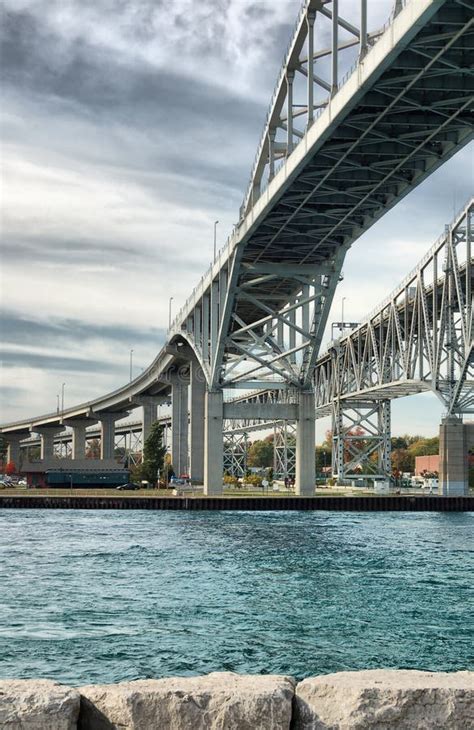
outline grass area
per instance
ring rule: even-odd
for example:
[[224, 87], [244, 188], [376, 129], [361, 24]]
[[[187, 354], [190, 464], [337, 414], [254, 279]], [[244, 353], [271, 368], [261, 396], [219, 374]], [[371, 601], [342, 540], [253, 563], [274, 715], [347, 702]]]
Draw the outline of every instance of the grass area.
[[[114, 488], [98, 488], [94, 489], [82, 488], [7, 488], [0, 490], [0, 496], [45, 497], [105, 497], [110, 498], [133, 497], [137, 499], [155, 497], [174, 497], [171, 489], [118, 490]], [[262, 489], [224, 489], [223, 497], [242, 497], [249, 498], [262, 497], [266, 498], [271, 497], [277, 498], [292, 497], [296, 496], [293, 491], [282, 490], [278, 492], [270, 491], [263, 492]], [[315, 489], [314, 496], [377, 496], [371, 491], [363, 489], [320, 487]], [[196, 487], [192, 490], [188, 489], [176, 498], [185, 497], [204, 497], [202, 487]]]

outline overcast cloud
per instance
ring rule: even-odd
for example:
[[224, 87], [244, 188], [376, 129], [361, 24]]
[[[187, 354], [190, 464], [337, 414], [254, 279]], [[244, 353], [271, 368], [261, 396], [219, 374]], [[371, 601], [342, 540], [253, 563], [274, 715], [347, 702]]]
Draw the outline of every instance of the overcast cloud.
[[[88, 399], [122, 385], [129, 376], [129, 350], [134, 348], [134, 376], [149, 364], [164, 340], [170, 295], [177, 309], [207, 268], [212, 252], [213, 221], [219, 219], [218, 240], [223, 244], [237, 217], [270, 98], [299, 8], [299, 0], [44, 0], [2, 0], [1, 8], [2, 264], [2, 422], [54, 410], [61, 383], [66, 382], [66, 406]], [[346, 317], [357, 320], [389, 292], [425, 252], [469, 194], [472, 176], [472, 150], [462, 151], [358, 241], [350, 251], [331, 319], [339, 319], [341, 296], [346, 296]], [[435, 399], [425, 399], [421, 415], [416, 398], [394, 406], [394, 430], [436, 432], [440, 409]], [[369, 2], [372, 29], [387, 19], [392, 1]], [[340, 0], [341, 14], [356, 21], [358, 0]]]

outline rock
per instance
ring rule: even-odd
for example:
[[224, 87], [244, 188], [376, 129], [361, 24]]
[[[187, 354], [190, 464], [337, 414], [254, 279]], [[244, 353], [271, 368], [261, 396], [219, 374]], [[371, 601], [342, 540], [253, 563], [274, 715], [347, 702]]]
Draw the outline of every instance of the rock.
[[466, 730], [474, 727], [474, 672], [441, 673], [401, 670], [369, 670], [357, 672], [344, 672], [306, 679], [297, 685], [293, 730]]
[[294, 692], [294, 679], [281, 676], [241, 676], [231, 672], [216, 673], [198, 677], [168, 678], [154, 680], [141, 680], [113, 685], [96, 685], [79, 688], [82, 696], [79, 730], [166, 730], [270, 730], [289, 730]]
[[80, 704], [80, 695], [76, 690], [49, 680], [0, 680], [0, 730], [76, 730]]

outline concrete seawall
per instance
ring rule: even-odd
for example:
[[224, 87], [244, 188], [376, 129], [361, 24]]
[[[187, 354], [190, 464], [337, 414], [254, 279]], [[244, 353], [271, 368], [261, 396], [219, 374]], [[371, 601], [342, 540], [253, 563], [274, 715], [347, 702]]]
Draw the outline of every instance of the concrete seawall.
[[0, 680], [0, 729], [5, 730], [396, 730], [464, 730], [474, 727], [474, 672], [438, 673], [401, 670], [370, 670], [357, 672], [345, 672], [306, 679], [298, 683], [291, 677], [275, 675], [240, 675], [229, 672], [211, 674], [203, 676], [134, 681], [111, 685], [92, 685], [76, 689], [45, 680]]
[[209, 497], [193, 497], [91, 496], [46, 496], [25, 494], [12, 496], [0, 495], [0, 508], [91, 509], [113, 509], [128, 510], [132, 509], [153, 510], [241, 510], [248, 511], [283, 510], [380, 511], [474, 511], [474, 496], [443, 497], [418, 495], [408, 496], [403, 495], [381, 496], [321, 496], [308, 497], [280, 496], [250, 497], [241, 496]]

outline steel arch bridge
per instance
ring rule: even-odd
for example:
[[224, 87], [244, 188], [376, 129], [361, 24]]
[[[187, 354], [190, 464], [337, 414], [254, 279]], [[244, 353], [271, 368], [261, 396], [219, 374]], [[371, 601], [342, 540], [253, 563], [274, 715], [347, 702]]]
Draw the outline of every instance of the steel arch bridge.
[[[144, 407], [144, 433], [156, 415], [156, 405], [172, 393], [173, 460], [180, 470], [187, 469], [188, 429], [191, 443], [191, 472], [209, 495], [222, 490], [224, 420], [245, 416], [252, 419], [296, 421], [296, 492], [310, 494], [314, 486], [315, 400], [314, 374], [323, 335], [346, 253], [365, 230], [473, 138], [473, 75], [471, 66], [474, 31], [473, 0], [397, 0], [387, 26], [369, 34], [367, 27], [368, 0], [360, 0], [360, 21], [357, 27], [340, 16], [338, 0], [304, 0], [274, 92], [236, 228], [172, 323], [166, 345], [147, 369], [131, 383], [107, 395], [66, 410], [5, 425], [2, 430], [14, 455], [21, 439], [33, 431], [40, 433], [43, 460], [52, 456], [55, 436], [68, 425], [73, 429], [73, 458], [83, 458], [86, 426], [100, 423], [102, 458], [113, 456], [115, 422], [136, 406]], [[225, 395], [236, 388], [247, 392], [262, 389], [291, 394], [291, 401], [281, 398], [270, 406], [253, 402], [238, 406]], [[347, 55], [352, 53], [354, 65], [347, 69]], [[461, 403], [463, 393], [457, 391], [456, 402]], [[457, 386], [448, 386], [452, 398]]]

